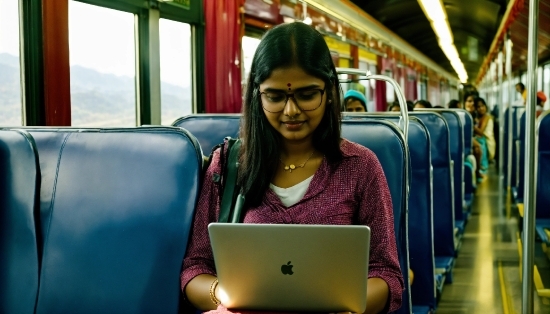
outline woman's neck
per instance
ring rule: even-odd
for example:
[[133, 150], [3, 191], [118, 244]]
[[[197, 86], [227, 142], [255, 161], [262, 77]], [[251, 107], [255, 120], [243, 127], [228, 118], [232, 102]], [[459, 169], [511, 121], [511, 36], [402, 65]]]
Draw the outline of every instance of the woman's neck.
[[307, 140], [303, 141], [295, 142], [284, 141], [282, 147], [281, 152], [281, 156], [288, 158], [298, 158], [304, 156], [309, 156], [315, 149], [311, 140]]

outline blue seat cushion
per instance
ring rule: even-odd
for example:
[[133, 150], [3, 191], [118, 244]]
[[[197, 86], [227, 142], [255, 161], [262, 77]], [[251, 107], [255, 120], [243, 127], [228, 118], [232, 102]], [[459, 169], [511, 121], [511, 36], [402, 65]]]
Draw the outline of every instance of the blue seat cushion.
[[446, 256], [436, 256], [435, 259], [436, 273], [441, 273], [443, 270], [443, 273], [447, 273], [451, 269], [454, 262], [454, 257]]
[[432, 312], [430, 308], [431, 307], [425, 306], [413, 305], [412, 309], [412, 313], [415, 314], [427, 314]]
[[455, 223], [456, 228], [458, 228], [458, 232], [460, 235], [463, 234], [465, 226], [465, 221], [463, 220], [456, 220]]

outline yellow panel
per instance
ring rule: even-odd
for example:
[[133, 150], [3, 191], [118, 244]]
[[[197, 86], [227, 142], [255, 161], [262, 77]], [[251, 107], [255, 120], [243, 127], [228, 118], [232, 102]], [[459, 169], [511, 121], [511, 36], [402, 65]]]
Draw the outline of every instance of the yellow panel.
[[350, 62], [350, 60], [349, 59], [341, 58], [341, 57], [339, 58], [338, 67], [346, 68], [350, 68], [351, 67]]
[[524, 204], [522, 203], [518, 203], [517, 205], [520, 216], [523, 217], [524, 213]]
[[364, 49], [360, 48], [359, 49], [359, 56], [360, 60], [364, 60], [368, 62], [373, 64], [377, 64], [377, 55]]
[[330, 37], [324, 37], [325, 40], [330, 50], [333, 51], [340, 53], [338, 54], [350, 55], [350, 44], [340, 41]]

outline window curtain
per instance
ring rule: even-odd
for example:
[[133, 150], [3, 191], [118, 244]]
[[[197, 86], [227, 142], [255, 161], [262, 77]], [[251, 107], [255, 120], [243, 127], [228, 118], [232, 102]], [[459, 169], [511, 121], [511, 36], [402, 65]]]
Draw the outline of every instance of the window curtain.
[[[386, 86], [386, 82], [379, 80], [375, 80], [375, 111], [378, 112], [387, 110]], [[388, 59], [378, 56], [377, 59], [377, 63], [379, 67], [379, 73], [385, 76], [385, 70], [387, 67]]]
[[206, 113], [237, 113], [241, 111], [242, 100], [241, 91], [241, 66], [240, 68], [241, 52], [240, 46], [241, 40], [241, 26], [240, 11], [244, 0], [228, 0], [224, 1], [212, 0], [204, 0], [205, 26], [205, 86]]

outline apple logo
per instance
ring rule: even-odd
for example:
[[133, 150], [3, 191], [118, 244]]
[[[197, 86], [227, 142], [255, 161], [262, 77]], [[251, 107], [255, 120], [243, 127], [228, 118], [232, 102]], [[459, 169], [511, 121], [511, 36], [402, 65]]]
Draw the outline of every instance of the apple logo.
[[284, 263], [281, 267], [281, 272], [285, 275], [292, 275], [293, 273], [292, 269], [293, 265], [291, 265], [291, 261], [290, 261], [285, 265]]

